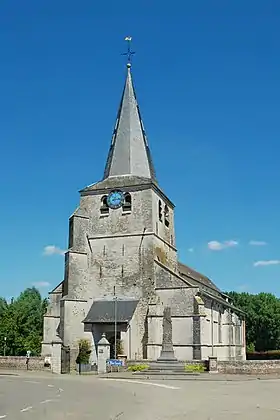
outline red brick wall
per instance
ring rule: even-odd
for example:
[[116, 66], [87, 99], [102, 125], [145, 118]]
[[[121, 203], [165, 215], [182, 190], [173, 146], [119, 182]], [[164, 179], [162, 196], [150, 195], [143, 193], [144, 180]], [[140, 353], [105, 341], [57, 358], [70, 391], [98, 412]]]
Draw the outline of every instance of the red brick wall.
[[[26, 370], [26, 357], [14, 356], [0, 356], [0, 371], [1, 369], [22, 370]], [[32, 370], [48, 370], [49, 368], [44, 367], [44, 357], [30, 357], [29, 362], [29, 369]]]

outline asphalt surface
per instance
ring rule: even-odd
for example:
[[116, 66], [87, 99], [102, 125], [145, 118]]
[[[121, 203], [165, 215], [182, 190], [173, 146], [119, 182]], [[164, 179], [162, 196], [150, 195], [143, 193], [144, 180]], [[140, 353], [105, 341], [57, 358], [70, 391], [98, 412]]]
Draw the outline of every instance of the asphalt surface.
[[244, 381], [202, 380], [173, 381], [156, 379], [148, 380], [139, 378], [135, 379], [120, 379], [115, 376], [111, 379], [92, 377], [42, 375], [34, 373], [28, 373], [17, 376], [0, 376], [0, 417], [9, 420], [62, 420], [66, 419], [127, 420], [162, 420], [166, 419], [179, 420], [185, 419], [198, 420], [242, 419], [247, 420], [280, 420], [280, 401], [279, 396], [280, 380], [276, 379], [261, 380], [244, 378]]

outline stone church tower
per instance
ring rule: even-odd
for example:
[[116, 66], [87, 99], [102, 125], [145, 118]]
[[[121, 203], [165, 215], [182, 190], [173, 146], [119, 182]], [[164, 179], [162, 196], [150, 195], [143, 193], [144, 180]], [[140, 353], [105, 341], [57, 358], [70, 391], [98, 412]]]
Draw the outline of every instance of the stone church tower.
[[152, 159], [132, 80], [130, 63], [128, 64], [126, 80], [102, 180], [81, 190], [79, 207], [69, 219], [69, 246], [65, 256], [65, 278], [50, 294], [50, 304], [44, 319], [44, 336], [41, 355], [51, 355], [53, 343], [70, 348], [71, 363], [74, 367], [80, 338], [89, 338], [92, 344], [92, 362], [96, 362], [96, 345], [103, 332], [114, 346], [115, 328], [117, 324], [117, 337], [121, 344], [121, 351], [130, 359], [158, 359], [162, 341], [162, 319], [164, 306], [171, 307], [175, 356], [181, 360], [204, 359], [213, 353], [223, 359], [244, 357], [244, 325], [240, 311], [233, 307], [226, 296], [205, 276], [178, 262], [174, 226], [174, 205], [159, 186]]

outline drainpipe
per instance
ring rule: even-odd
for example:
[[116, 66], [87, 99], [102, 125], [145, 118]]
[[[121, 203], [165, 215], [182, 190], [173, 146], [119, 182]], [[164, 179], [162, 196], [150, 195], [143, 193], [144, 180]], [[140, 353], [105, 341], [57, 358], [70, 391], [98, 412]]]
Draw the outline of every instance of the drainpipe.
[[211, 336], [212, 352], [212, 356], [214, 356], [214, 330], [213, 313], [213, 301], [211, 301]]

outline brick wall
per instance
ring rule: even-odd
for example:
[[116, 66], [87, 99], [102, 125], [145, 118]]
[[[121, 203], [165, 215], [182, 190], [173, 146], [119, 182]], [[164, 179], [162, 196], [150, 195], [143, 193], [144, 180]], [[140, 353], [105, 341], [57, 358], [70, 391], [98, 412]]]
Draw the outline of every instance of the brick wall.
[[[1, 369], [22, 370], [26, 370], [26, 357], [14, 356], [1, 356], [0, 359], [0, 371]], [[48, 370], [51, 368], [44, 367], [44, 357], [30, 357], [29, 364], [29, 369], [32, 370]]]
[[226, 374], [280, 374], [280, 360], [247, 360], [243, 361], [218, 361], [218, 372]]

